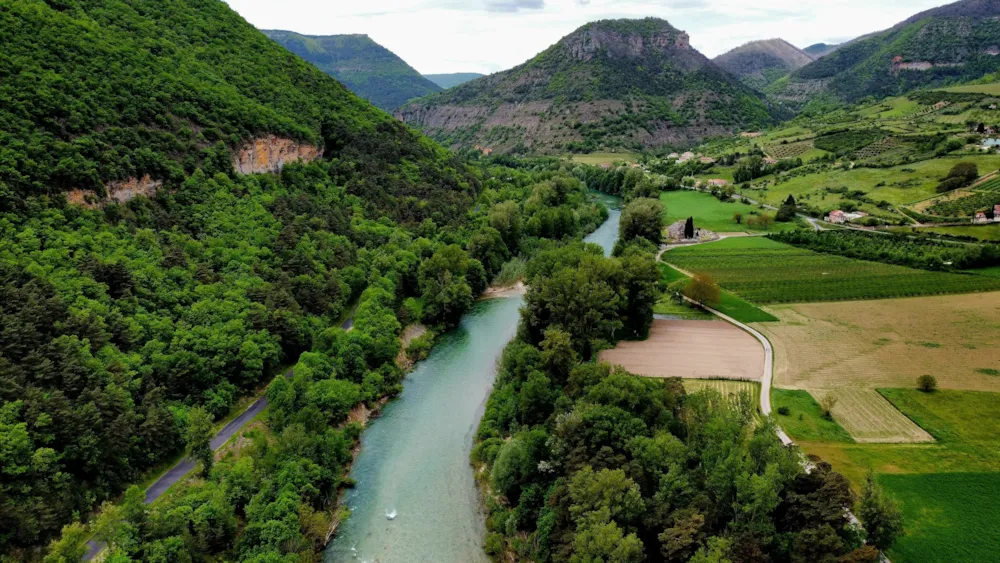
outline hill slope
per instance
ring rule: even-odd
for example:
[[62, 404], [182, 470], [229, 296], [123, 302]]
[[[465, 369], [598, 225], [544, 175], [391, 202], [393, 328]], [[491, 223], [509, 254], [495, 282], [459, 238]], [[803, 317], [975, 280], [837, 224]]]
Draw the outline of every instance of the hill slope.
[[441, 91], [441, 87], [421, 75], [395, 54], [364, 35], [306, 36], [289, 31], [263, 30], [264, 34], [313, 65], [342, 82], [347, 88], [382, 109], [390, 112], [412, 99]]
[[882, 97], [901, 94], [921, 88], [966, 82], [1000, 70], [1000, 0], [965, 0], [917, 14], [888, 30], [861, 38], [840, 47], [832, 53], [798, 70], [787, 80], [777, 82], [768, 91], [772, 98], [785, 106], [799, 108], [816, 99], [853, 102], [869, 96]]
[[424, 77], [433, 82], [441, 88], [446, 89], [451, 88], [482, 77], [486, 75], [478, 73], [453, 73], [451, 74], [432, 74], [424, 75]]
[[413, 102], [398, 110], [397, 116], [443, 142], [459, 146], [479, 145], [502, 151], [556, 152], [568, 149], [586, 151], [604, 148], [633, 148], [686, 145], [705, 138], [771, 122], [772, 115], [764, 100], [690, 46], [688, 35], [659, 19], [602, 21], [588, 24], [522, 65]]
[[814, 59], [818, 59], [831, 53], [838, 49], [842, 45], [836, 44], [816, 43], [818, 44], [811, 45], [801, 50]]
[[[395, 343], [396, 280], [415, 279], [422, 250], [405, 253], [401, 247], [417, 237], [401, 227], [416, 224], [431, 238], [438, 226], [461, 224], [476, 195], [480, 182], [461, 162], [258, 32], [220, 0], [7, 0], [0, 13], [0, 218], [0, 512], [0, 560], [23, 560], [19, 550], [46, 543], [65, 525], [183, 452], [189, 412], [198, 405], [223, 418], [241, 397], [256, 392], [347, 312], [372, 278], [388, 306], [358, 306], [358, 327], [379, 327], [361, 346], [373, 346], [378, 338]], [[309, 489], [332, 499], [351, 445], [345, 440], [340, 461], [325, 447], [321, 473], [310, 470]], [[235, 535], [237, 509], [215, 503], [202, 529]], [[173, 551], [135, 552], [145, 535], [127, 540], [135, 560], [191, 561]], [[194, 541], [192, 552], [217, 561], [233, 541]], [[395, 380], [370, 350], [357, 347], [371, 358], [370, 368], [386, 374], [385, 384], [368, 385], [375, 396], [390, 392]], [[289, 513], [296, 524], [300, 497], [315, 510], [327, 505], [296, 492]], [[321, 467], [288, 451], [280, 457], [299, 467]], [[178, 508], [170, 517], [179, 532], [193, 529]], [[257, 465], [255, 483], [270, 480], [272, 467]], [[210, 487], [222, 486], [216, 470]], [[55, 560], [79, 561], [79, 553]], [[331, 428], [325, 418], [316, 428]]]
[[813, 58], [803, 51], [781, 39], [771, 39], [747, 43], [713, 59], [714, 64], [738, 77], [747, 85], [757, 89], [762, 89], [783, 76], [812, 62]]

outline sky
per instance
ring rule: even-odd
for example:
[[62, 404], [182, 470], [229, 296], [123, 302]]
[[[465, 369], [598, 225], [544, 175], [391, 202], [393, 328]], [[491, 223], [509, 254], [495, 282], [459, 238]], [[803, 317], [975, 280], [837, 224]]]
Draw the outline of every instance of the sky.
[[244, 18], [260, 29], [283, 29], [310, 35], [365, 34], [401, 57], [423, 74], [466, 72], [493, 73], [523, 63], [587, 22], [603, 19], [657, 17], [668, 20], [674, 27], [689, 32], [693, 46], [710, 58], [749, 41], [779, 37], [801, 48], [820, 42], [837, 43], [889, 27], [921, 11], [950, 2], [943, 0], [512, 0], [226, 0]]

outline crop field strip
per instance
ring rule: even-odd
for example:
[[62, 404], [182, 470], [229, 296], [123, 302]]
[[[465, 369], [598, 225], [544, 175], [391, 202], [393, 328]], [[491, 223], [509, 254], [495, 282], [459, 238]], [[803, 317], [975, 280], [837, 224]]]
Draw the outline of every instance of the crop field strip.
[[707, 390], [713, 390], [718, 392], [730, 403], [737, 403], [742, 395], [749, 395], [753, 404], [758, 405], [755, 417], [755, 421], [760, 421], [759, 401], [760, 393], [760, 383], [749, 381], [697, 379], [683, 379], [683, 386], [688, 394], [693, 394]]
[[934, 438], [898, 410], [875, 389], [850, 386], [824, 390], [811, 390], [812, 394], [821, 402], [831, 395], [838, 401], [832, 410], [833, 417], [851, 436], [858, 443], [916, 443], [933, 442]]
[[1000, 283], [985, 277], [964, 274], [927, 271], [818, 253], [793, 247], [763, 238], [733, 238], [714, 243], [675, 249], [664, 255], [663, 260], [689, 272], [705, 272], [712, 276], [721, 286], [754, 303], [796, 303], [872, 299], [963, 293], [1000, 290]]

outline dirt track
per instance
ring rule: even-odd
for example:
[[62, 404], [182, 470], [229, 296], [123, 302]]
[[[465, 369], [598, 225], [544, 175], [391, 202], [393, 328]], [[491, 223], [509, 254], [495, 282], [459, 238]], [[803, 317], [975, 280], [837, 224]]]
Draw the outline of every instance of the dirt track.
[[652, 377], [715, 378], [739, 379], [759, 381], [762, 377], [765, 353], [763, 347], [750, 335], [729, 323], [714, 321], [679, 321], [657, 320], [652, 325], [649, 340], [641, 342], [621, 342], [615, 349], [602, 352], [600, 356], [601, 361], [620, 366], [635, 374]]

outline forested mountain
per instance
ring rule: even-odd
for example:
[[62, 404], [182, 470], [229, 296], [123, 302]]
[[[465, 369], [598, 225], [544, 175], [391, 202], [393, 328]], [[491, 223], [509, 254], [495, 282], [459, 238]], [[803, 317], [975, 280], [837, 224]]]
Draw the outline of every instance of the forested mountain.
[[444, 89], [451, 88], [472, 80], [485, 76], [479, 73], [454, 73], [450, 74], [428, 74], [423, 76]]
[[870, 96], [881, 97], [896, 95], [922, 88], [959, 83], [977, 79], [1000, 70], [1000, 1], [994, 0], [965, 0], [917, 14], [888, 30], [857, 39], [793, 73], [789, 78], [778, 81], [767, 90], [770, 97], [786, 107], [801, 108], [813, 100], [824, 101], [854, 102]]
[[308, 36], [289, 31], [273, 30], [263, 30], [264, 34], [344, 84], [347, 88], [382, 109], [391, 112], [412, 99], [441, 91], [441, 87], [421, 75], [395, 54], [364, 35]]
[[798, 69], [812, 62], [813, 58], [803, 51], [781, 39], [771, 39], [747, 43], [713, 59], [715, 64], [741, 79], [744, 83], [753, 88], [762, 89], [790, 72]]
[[396, 113], [400, 118], [445, 143], [460, 146], [480, 146], [498, 151], [521, 152], [585, 151], [614, 147], [636, 148], [684, 145], [707, 137], [760, 126], [773, 120], [772, 113], [763, 98], [722, 70], [689, 45], [689, 36], [663, 20], [650, 18], [642, 20], [611, 20], [587, 24], [529, 61], [513, 69], [469, 82], [448, 91], [411, 102]]
[[840, 44], [834, 44], [818, 43], [809, 46], [803, 49], [804, 52], [814, 59], [818, 59], [833, 52], [841, 46]]
[[[333, 346], [346, 367], [297, 372], [295, 387], [304, 393], [316, 385], [314, 406], [301, 411], [293, 426], [294, 448], [278, 435], [263, 437], [269, 449], [238, 469], [241, 486], [225, 464], [190, 492], [178, 491], [161, 507], [168, 513], [136, 537], [130, 536], [117, 561], [184, 561], [226, 552], [225, 560], [272, 560], [289, 551], [313, 551], [298, 523], [300, 514], [322, 513], [332, 507], [357, 431], [338, 431], [340, 408], [395, 392], [402, 377], [394, 362], [400, 318], [447, 326], [486, 282], [489, 272], [463, 248], [490, 208], [473, 224], [467, 215], [488, 178], [351, 93], [334, 80], [265, 37], [219, 0], [10, 0], [0, 12], [0, 287], [0, 554], [20, 558], [22, 549], [45, 543], [75, 517], [80, 517], [192, 444], [193, 421], [224, 417], [240, 397], [250, 394], [313, 348], [325, 358]], [[79, 541], [89, 536], [73, 528], [53, 561], [79, 561]], [[122, 514], [108, 509], [102, 538], [115, 544]], [[360, 298], [355, 330], [344, 336], [338, 319]], [[566, 230], [594, 223], [570, 208]], [[400, 313], [404, 299], [420, 299], [418, 314]], [[477, 247], [501, 255], [493, 237]], [[235, 556], [236, 527], [246, 530]], [[440, 253], [435, 266], [420, 267]]]

